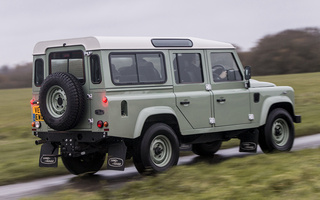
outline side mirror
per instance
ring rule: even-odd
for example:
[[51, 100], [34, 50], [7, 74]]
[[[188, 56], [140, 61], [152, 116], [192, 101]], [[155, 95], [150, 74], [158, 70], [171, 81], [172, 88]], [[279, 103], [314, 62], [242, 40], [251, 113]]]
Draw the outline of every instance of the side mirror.
[[245, 80], [247, 80], [251, 79], [251, 67], [250, 66], [246, 66], [244, 70], [245, 78]]

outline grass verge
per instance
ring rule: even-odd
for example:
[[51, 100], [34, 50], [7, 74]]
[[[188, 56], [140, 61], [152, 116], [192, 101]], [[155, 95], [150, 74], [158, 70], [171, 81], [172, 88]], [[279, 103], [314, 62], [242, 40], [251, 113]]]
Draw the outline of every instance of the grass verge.
[[233, 158], [229, 160], [212, 164], [210, 159], [190, 166], [177, 166], [166, 172], [153, 177], [146, 177], [142, 180], [130, 182], [122, 188], [117, 190], [112, 190], [107, 187], [97, 191], [84, 192], [77, 189], [68, 189], [51, 195], [29, 198], [27, 200], [50, 200], [58, 199], [67, 200], [77, 199], [81, 196], [87, 199], [105, 200], [114, 199], [163, 199], [167, 200], [184, 199], [236, 199], [240, 200], [245, 199], [304, 199], [318, 199], [320, 192], [320, 164], [319, 157], [320, 149], [309, 149], [297, 152], [293, 152], [268, 155], [262, 154], [240, 158]]

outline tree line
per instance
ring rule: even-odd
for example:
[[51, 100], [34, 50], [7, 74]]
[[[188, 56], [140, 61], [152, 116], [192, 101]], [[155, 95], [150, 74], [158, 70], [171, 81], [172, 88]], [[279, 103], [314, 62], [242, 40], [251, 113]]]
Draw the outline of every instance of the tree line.
[[[320, 71], [320, 28], [304, 28], [302, 29], [297, 29], [287, 30], [271, 35], [267, 35], [258, 41], [257, 45], [248, 51], [242, 51], [241, 48], [237, 48], [241, 61], [244, 66], [248, 65], [252, 67], [252, 75], [265, 75], [288, 74], [297, 73], [316, 72]], [[0, 89], [9, 88], [16, 88], [31, 87], [32, 79], [32, 63], [27, 63], [13, 68], [6, 66], [0, 67]]]
[[286, 30], [273, 35], [268, 35], [259, 40], [256, 46], [247, 52], [239, 52], [240, 59], [242, 60], [243, 65], [248, 65], [252, 67], [252, 75], [264, 75], [287, 74], [297, 73], [318, 72], [320, 71], [320, 30], [317, 28], [303, 28], [305, 29]]
[[24, 88], [31, 87], [32, 81], [32, 63], [26, 63], [24, 64], [18, 65], [13, 68], [11, 68], [7, 66], [2, 66], [0, 69], [0, 89], [19, 88]]

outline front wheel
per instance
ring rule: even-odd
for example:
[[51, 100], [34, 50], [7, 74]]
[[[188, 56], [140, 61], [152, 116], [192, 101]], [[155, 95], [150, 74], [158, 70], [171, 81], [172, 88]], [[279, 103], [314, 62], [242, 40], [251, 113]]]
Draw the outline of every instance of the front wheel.
[[268, 117], [265, 126], [260, 129], [259, 142], [259, 144], [263, 152], [267, 153], [271, 153], [277, 151], [290, 151], [293, 145], [294, 139], [294, 128], [293, 121], [290, 115], [286, 110], [279, 108], [272, 111], [271, 112]]
[[175, 133], [171, 127], [165, 124], [161, 123], [157, 123], [148, 128], [141, 140], [137, 145], [133, 156], [133, 160], [136, 167], [139, 173], [144, 174], [152, 174], [168, 170], [171, 167], [177, 164], [179, 157], [179, 143], [177, 137]]

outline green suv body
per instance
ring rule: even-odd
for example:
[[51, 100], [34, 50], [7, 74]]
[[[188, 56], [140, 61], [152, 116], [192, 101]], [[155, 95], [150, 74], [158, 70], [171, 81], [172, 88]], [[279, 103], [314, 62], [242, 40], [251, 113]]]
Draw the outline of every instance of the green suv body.
[[40, 139], [35, 142], [42, 145], [39, 162], [40, 167], [56, 167], [60, 155], [66, 168], [73, 174], [92, 173], [99, 171], [107, 156], [107, 169], [124, 170], [125, 159], [132, 159], [139, 173], [151, 173], [164, 171], [177, 163], [179, 156], [179, 148], [186, 144], [192, 147], [192, 151], [201, 156], [210, 156], [218, 151], [222, 142], [235, 138], [240, 138], [240, 152], [256, 152], [258, 143], [264, 152], [290, 151], [294, 140], [294, 122], [299, 123], [302, 119], [294, 113], [294, 90], [287, 86], [278, 87], [271, 83], [252, 80], [250, 67], [243, 67], [237, 55], [235, 48], [230, 44], [194, 38], [108, 37], [88, 37], [80, 38], [40, 42], [34, 48], [33, 92], [32, 105], [32, 133]]

